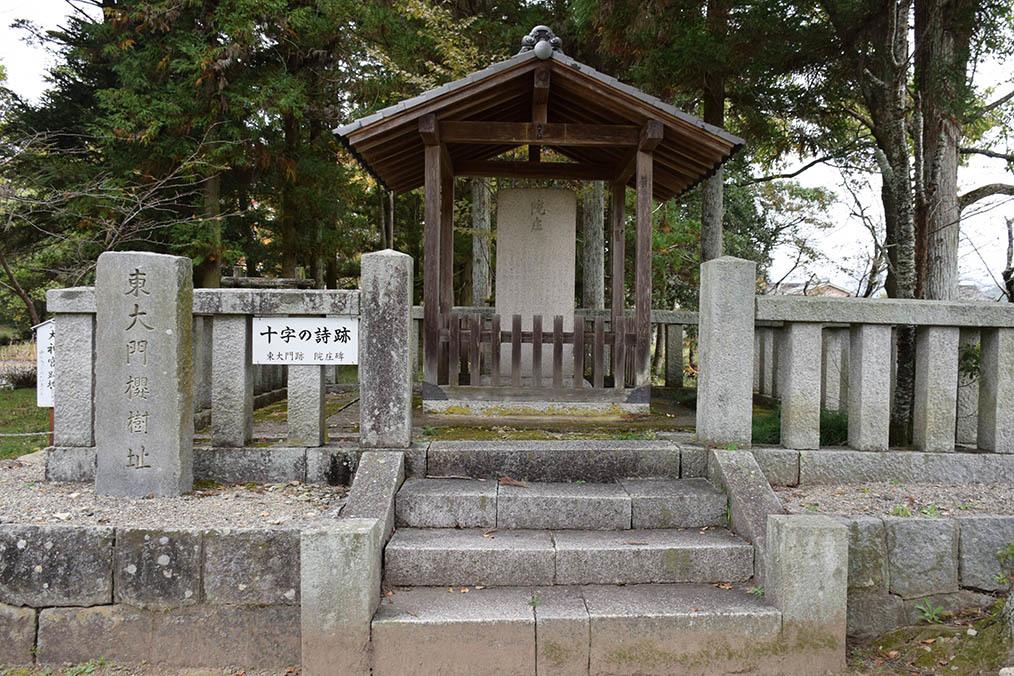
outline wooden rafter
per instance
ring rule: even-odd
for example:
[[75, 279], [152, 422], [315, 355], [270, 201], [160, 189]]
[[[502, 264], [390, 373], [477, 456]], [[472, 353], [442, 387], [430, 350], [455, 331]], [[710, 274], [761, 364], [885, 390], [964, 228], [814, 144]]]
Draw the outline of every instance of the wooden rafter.
[[457, 176], [542, 179], [603, 180], [608, 180], [614, 175], [614, 168], [609, 165], [579, 163], [547, 162], [476, 161], [459, 161], [454, 168]]
[[446, 143], [479, 144], [501, 143], [518, 145], [533, 144], [560, 146], [614, 147], [618, 146], [633, 147], [643, 143], [640, 129], [633, 125], [615, 125], [548, 123], [452, 121], [441, 121], [439, 125], [439, 138]]

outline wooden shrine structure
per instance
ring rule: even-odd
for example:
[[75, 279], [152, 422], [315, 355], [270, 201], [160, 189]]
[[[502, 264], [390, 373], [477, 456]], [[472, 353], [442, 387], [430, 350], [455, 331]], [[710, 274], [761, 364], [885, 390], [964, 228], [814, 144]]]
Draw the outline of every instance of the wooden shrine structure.
[[[424, 263], [423, 394], [424, 400], [471, 400], [648, 403], [650, 390], [651, 232], [653, 199], [666, 200], [682, 193], [710, 175], [743, 145], [743, 140], [564, 55], [560, 40], [546, 26], [538, 26], [522, 40], [522, 50], [514, 57], [334, 130], [341, 140], [381, 185], [397, 193], [425, 188]], [[562, 317], [532, 317], [531, 330], [522, 331], [521, 316], [503, 317], [452, 310], [453, 198], [455, 177], [601, 180], [611, 185], [611, 311], [589, 323], [576, 317], [573, 331], [563, 331]], [[625, 189], [636, 190], [635, 313], [626, 317], [624, 285]], [[497, 157], [520, 146], [529, 146], [527, 161], [498, 161]], [[531, 373], [520, 373], [521, 344], [531, 344]], [[500, 350], [503, 343], [511, 346], [510, 370], [501, 367]], [[572, 345], [573, 369], [561, 363], [564, 344]], [[544, 161], [541, 148], [549, 148], [567, 161]], [[634, 378], [625, 372], [624, 363], [633, 364]]]

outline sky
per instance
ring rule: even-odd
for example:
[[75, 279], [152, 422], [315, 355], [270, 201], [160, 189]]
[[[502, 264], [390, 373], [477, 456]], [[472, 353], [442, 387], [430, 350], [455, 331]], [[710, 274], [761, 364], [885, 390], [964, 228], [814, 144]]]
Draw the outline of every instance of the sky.
[[[11, 29], [10, 24], [17, 19], [28, 19], [45, 29], [57, 27], [71, 10], [66, 0], [0, 0], [0, 62], [7, 68], [7, 86], [26, 99], [38, 101], [46, 87], [45, 72], [56, 62], [42, 47], [25, 44], [22, 32]], [[836, 169], [819, 165], [799, 175], [798, 180], [805, 185], [826, 187], [839, 193], [840, 199], [831, 212], [832, 228], [814, 236], [808, 243], [824, 254], [827, 261], [808, 270], [791, 273], [786, 281], [805, 281], [811, 273], [854, 291], [857, 282], [839, 268], [848, 257], [856, 257], [871, 246], [870, 237], [860, 221], [851, 215], [851, 206], [840, 186], [842, 180]], [[1014, 218], [1014, 197], [1001, 196], [980, 202], [964, 212], [959, 257], [959, 275], [963, 281], [972, 281], [987, 289], [995, 288], [1005, 264], [1007, 241], [1005, 218]], [[959, 194], [975, 187], [990, 183], [1014, 183], [1014, 175], [1006, 171], [1004, 161], [974, 155], [959, 171]], [[995, 89], [989, 100], [1014, 89], [1014, 54], [986, 64], [980, 68], [978, 82]], [[871, 188], [860, 193], [860, 198], [873, 220], [882, 224], [883, 216], [877, 179], [874, 175]], [[788, 272], [795, 258], [795, 250], [783, 248], [776, 252], [770, 275], [776, 281]], [[808, 158], [785, 163], [787, 172], [805, 164]]]

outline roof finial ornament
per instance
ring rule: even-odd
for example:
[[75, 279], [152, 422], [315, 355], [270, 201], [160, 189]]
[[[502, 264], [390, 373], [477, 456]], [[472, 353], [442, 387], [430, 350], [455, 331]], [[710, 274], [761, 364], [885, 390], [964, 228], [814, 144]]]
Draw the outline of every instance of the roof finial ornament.
[[536, 55], [539, 59], [544, 60], [551, 58], [554, 52], [558, 52], [563, 55], [562, 44], [562, 39], [556, 36], [548, 26], [543, 25], [539, 25], [534, 27], [530, 33], [522, 38], [522, 46], [519, 54], [529, 51], [535, 51]]

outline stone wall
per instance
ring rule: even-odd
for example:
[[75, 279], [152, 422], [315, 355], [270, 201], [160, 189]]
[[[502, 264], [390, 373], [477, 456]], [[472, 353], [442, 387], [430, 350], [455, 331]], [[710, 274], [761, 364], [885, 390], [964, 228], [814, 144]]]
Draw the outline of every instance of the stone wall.
[[122, 663], [147, 663], [172, 667], [243, 667], [276, 668], [300, 664], [300, 532], [282, 529], [152, 530], [129, 528], [18, 525], [0, 524], [0, 635], [11, 639], [0, 641], [0, 664], [54, 664], [103, 658]]
[[1014, 516], [975, 515], [953, 519], [887, 517], [836, 517], [849, 529], [848, 634], [853, 637], [875, 636], [907, 624], [918, 624], [923, 614], [916, 606], [927, 606], [949, 610], [990, 604], [993, 598], [989, 594], [1006, 588], [993, 577], [1001, 573], [1001, 563], [996, 551], [1008, 546], [1014, 539]]

